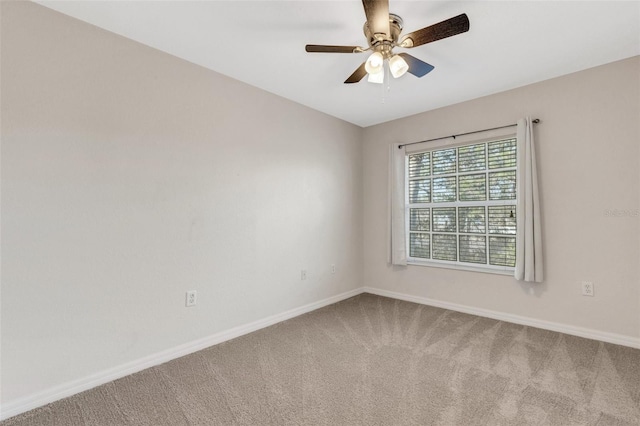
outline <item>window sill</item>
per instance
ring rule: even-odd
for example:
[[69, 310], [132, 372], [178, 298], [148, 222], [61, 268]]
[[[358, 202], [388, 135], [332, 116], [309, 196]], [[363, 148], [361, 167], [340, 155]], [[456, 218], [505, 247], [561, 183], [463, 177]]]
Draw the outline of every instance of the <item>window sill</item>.
[[447, 264], [436, 262], [411, 259], [407, 259], [407, 265], [427, 267], [432, 267], [446, 269], [458, 270], [472, 272], [477, 272], [509, 276], [513, 276], [516, 268], [507, 268], [509, 267], [502, 268], [498, 267], [494, 269], [486, 267], [456, 264], [456, 265]]

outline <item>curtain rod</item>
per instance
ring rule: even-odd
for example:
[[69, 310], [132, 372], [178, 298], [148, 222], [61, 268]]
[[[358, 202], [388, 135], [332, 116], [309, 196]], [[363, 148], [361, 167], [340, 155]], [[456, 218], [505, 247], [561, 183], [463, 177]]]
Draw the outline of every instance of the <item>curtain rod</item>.
[[[454, 135], [430, 139], [422, 141], [415, 142], [403, 144], [399, 145], [398, 148], [401, 148], [405, 146], [422, 143], [440, 140], [450, 138], [454, 139], [459, 136], [463, 136], [482, 132], [501, 129], [515, 126], [518, 124], [512, 124], [510, 125], [501, 126], [482, 130], [473, 131]], [[531, 121], [535, 124], [540, 123], [540, 119], [535, 118]]]

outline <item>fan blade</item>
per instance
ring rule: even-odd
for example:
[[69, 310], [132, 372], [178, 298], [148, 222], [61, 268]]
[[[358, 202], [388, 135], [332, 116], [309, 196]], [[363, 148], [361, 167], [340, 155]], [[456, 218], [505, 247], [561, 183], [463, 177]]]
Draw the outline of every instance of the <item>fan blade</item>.
[[387, 37], [390, 36], [389, 13], [389, 4], [388, 0], [362, 0], [363, 5], [369, 28], [373, 34], [383, 34]]
[[355, 51], [362, 48], [355, 46], [341, 46], [319, 45], [306, 45], [305, 48], [306, 52], [329, 53], [358, 53]]
[[400, 46], [409, 48], [418, 46], [469, 31], [469, 21], [466, 14], [462, 14], [452, 18], [410, 33], [403, 37]]
[[407, 63], [409, 67], [408, 72], [412, 74], [417, 77], [422, 77], [433, 70], [435, 67], [413, 56], [406, 53], [399, 53], [398, 55], [402, 57]]
[[365, 66], [366, 62], [365, 62], [343, 83], [347, 84], [356, 83], [362, 80], [362, 79], [367, 73]]

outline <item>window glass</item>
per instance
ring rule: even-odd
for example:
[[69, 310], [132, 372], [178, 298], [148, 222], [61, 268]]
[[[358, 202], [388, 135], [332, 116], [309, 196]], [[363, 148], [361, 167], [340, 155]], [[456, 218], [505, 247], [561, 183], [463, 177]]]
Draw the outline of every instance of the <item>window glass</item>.
[[435, 262], [441, 265], [466, 265], [492, 270], [515, 267], [516, 244], [517, 146], [515, 137], [499, 140], [472, 144], [455, 148], [438, 149], [408, 155], [407, 191], [408, 195], [407, 206], [408, 218], [407, 225], [409, 261], [413, 260], [424, 263]]

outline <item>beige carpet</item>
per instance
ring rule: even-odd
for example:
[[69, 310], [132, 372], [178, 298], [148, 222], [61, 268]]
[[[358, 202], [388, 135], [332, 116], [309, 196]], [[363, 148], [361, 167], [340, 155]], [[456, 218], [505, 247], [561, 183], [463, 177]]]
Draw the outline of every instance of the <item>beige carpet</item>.
[[367, 294], [363, 294], [345, 301], [116, 381], [2, 422], [2, 426], [45, 425], [365, 425], [640, 425], [640, 350], [628, 348]]

